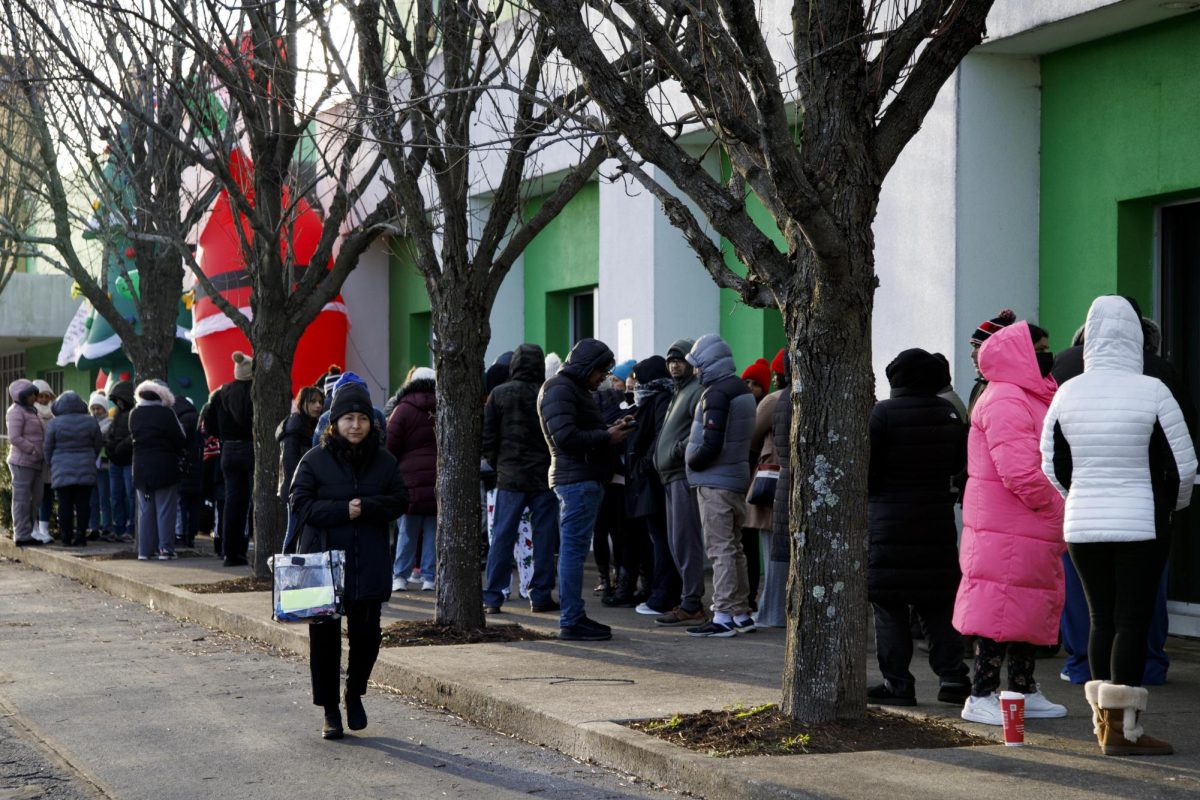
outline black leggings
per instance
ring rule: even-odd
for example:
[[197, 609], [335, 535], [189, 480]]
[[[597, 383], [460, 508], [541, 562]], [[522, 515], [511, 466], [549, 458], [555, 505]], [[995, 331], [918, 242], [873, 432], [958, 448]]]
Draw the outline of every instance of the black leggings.
[[[381, 641], [381, 603], [377, 601], [348, 601], [345, 608], [349, 648], [345, 685], [347, 693], [360, 696], [365, 694], [370, 676], [379, 652]], [[312, 682], [313, 704], [320, 706], [336, 706], [339, 701], [340, 667], [342, 647], [341, 620], [326, 620], [309, 624], [310, 642], [310, 670]]]
[[1022, 642], [998, 642], [983, 636], [977, 636], [976, 641], [975, 672], [972, 682], [972, 695], [978, 697], [987, 696], [998, 690], [1001, 682], [1001, 666], [1006, 656], [1008, 671], [1008, 690], [1027, 694], [1037, 692], [1037, 686], [1034, 679], [1035, 649], [1034, 645]]
[[1088, 649], [1089, 662], [1093, 679], [1110, 680], [1118, 684], [1140, 687], [1145, 669], [1147, 637], [1158, 587], [1169, 553], [1169, 537], [1162, 536], [1152, 541], [1068, 544], [1069, 553], [1081, 580], [1089, 608], [1091, 627]]

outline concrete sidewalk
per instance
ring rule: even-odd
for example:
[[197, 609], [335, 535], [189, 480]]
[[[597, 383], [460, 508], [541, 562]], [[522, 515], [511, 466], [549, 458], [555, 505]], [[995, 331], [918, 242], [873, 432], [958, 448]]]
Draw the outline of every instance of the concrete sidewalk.
[[[1147, 730], [1172, 742], [1180, 754], [1166, 758], [1116, 759], [1099, 756], [1081, 688], [1057, 680], [1061, 658], [1038, 662], [1044, 693], [1071, 710], [1067, 719], [1029, 721], [1026, 748], [994, 747], [720, 759], [691, 752], [623, 727], [619, 721], [778, 701], [784, 631], [768, 629], [726, 640], [693, 639], [679, 629], [664, 629], [629, 609], [607, 609], [587, 593], [589, 615], [614, 627], [614, 640], [600, 643], [537, 642], [384, 649], [374, 673], [374, 681], [498, 730], [707, 798], [817, 797], [830, 798], [926, 797], [931, 798], [993, 798], [1196, 797], [1200, 790], [1200, 738], [1195, 729], [1200, 706], [1200, 642], [1172, 638], [1167, 648], [1174, 660], [1168, 686], [1152, 688]], [[226, 569], [211, 555], [168, 562], [94, 559], [103, 553], [129, 549], [128, 545], [91, 545], [84, 551], [55, 547], [17, 548], [8, 537], [0, 538], [0, 555], [72, 578], [173, 615], [299, 653], [307, 651], [307, 627], [272, 622], [269, 593], [195, 594], [178, 588], [179, 584], [214, 582], [249, 574], [247, 569]], [[937, 682], [919, 652], [913, 666], [921, 702], [915, 713], [958, 720], [958, 708], [932, 702]], [[396, 593], [384, 612], [384, 624], [396, 619], [427, 619], [432, 616], [433, 592]], [[553, 633], [558, 616], [529, 614], [526, 603], [515, 602], [489, 624], [514, 622]], [[999, 740], [999, 729], [959, 721], [964, 729]], [[879, 680], [872, 654], [869, 665], [871, 681]]]

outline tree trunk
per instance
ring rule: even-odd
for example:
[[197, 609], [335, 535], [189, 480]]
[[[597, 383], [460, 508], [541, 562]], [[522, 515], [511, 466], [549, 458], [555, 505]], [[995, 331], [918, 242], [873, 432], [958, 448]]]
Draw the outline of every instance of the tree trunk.
[[845, 227], [852, 266], [850, 275], [840, 280], [825, 275], [809, 249], [799, 250], [797, 276], [813, 276], [802, 303], [794, 300], [782, 306], [792, 377], [791, 479], [789, 529], [792, 539], [792, 563], [787, 590], [787, 646], [783, 679], [783, 711], [802, 722], [814, 723], [865, 716], [867, 639], [867, 476], [869, 461], [869, 415], [876, 398], [871, 357], [871, 315], [875, 280], [870, 222], [874, 207], [871, 203], [869, 216]]
[[437, 398], [436, 430], [438, 445], [437, 495], [438, 501], [436, 622], [462, 628], [475, 628], [484, 626], [480, 572], [482, 510], [480, 500], [480, 478], [484, 356], [490, 336], [488, 314], [482, 303], [465, 302], [466, 292], [456, 292], [443, 285], [433, 323], [437, 339], [435, 354]]
[[[255, 575], [263, 579], [271, 574], [266, 560], [281, 551], [286, 528], [286, 502], [278, 496], [279, 466], [279, 449], [275, 434], [278, 424], [290, 413], [291, 393], [291, 374], [296, 340], [261, 329], [255, 330], [254, 369], [252, 392], [254, 408], [253, 432], [255, 465], [254, 470], [253, 505], [254, 547], [253, 566]], [[259, 320], [256, 316], [255, 327]]]
[[173, 260], [168, 256], [156, 259], [151, 255], [138, 257], [140, 307], [139, 312], [140, 333], [133, 342], [123, 342], [123, 347], [133, 366], [133, 371], [137, 380], [156, 379], [167, 380], [169, 360], [174, 346], [183, 274], [177, 256]]

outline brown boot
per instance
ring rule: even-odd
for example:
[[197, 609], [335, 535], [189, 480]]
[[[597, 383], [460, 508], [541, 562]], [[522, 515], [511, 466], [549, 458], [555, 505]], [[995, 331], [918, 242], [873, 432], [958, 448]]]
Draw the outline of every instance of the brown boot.
[[1103, 747], [1102, 721], [1107, 726], [1107, 715], [1102, 715], [1099, 706], [1098, 694], [1100, 686], [1108, 682], [1099, 680], [1085, 682], [1084, 686], [1085, 696], [1092, 710], [1093, 732], [1097, 737], [1098, 741]]
[[1140, 718], [1147, 706], [1148, 692], [1145, 688], [1113, 684], [1103, 684], [1098, 689], [1098, 737], [1103, 754], [1111, 756], [1132, 756], [1169, 755], [1175, 752], [1169, 743], [1146, 735], [1143, 731]]

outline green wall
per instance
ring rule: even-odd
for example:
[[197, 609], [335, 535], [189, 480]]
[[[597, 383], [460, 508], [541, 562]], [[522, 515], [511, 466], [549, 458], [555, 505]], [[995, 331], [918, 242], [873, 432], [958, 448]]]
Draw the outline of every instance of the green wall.
[[1148, 315], [1153, 307], [1155, 206], [1177, 199], [1200, 197], [1200, 13], [1046, 55], [1042, 61], [1040, 283], [1041, 324], [1050, 331], [1055, 349], [1066, 345], [1096, 295], [1115, 292], [1136, 296]]
[[[583, 187], [556, 218], [550, 222], [524, 250], [524, 293], [525, 341], [542, 344], [546, 352], [555, 352], [564, 358], [570, 347], [569, 300], [571, 295], [587, 291], [599, 284], [599, 192], [597, 183], [593, 182]], [[525, 208], [526, 218], [536, 212], [545, 198], [530, 199]]]
[[[720, 334], [730, 346], [739, 373], [761, 356], [770, 362], [786, 341], [780, 312], [776, 308], [756, 309], [745, 305], [733, 290], [722, 288], [720, 292]], [[774, 220], [753, 192], [748, 191], [746, 202], [748, 213], [759, 229], [766, 232], [782, 253], [786, 249], [786, 244]], [[740, 275], [746, 275], [747, 267], [738, 258], [730, 242], [722, 237], [721, 244], [726, 264]], [[729, 180], [731, 169], [727, 157], [722, 156], [722, 180]]]
[[431, 366], [431, 356], [428, 346], [431, 327], [431, 306], [423, 278], [415, 265], [415, 252], [412, 242], [405, 238], [397, 238], [392, 241], [389, 276], [389, 384], [392, 389], [400, 386], [411, 366]]
[[85, 399], [94, 391], [97, 374], [92, 371], [82, 371], [72, 366], [58, 367], [57, 358], [62, 346], [61, 341], [29, 348], [25, 353], [26, 374], [32, 379], [45, 378], [46, 373], [58, 370], [63, 370], [63, 391], [72, 390]]

